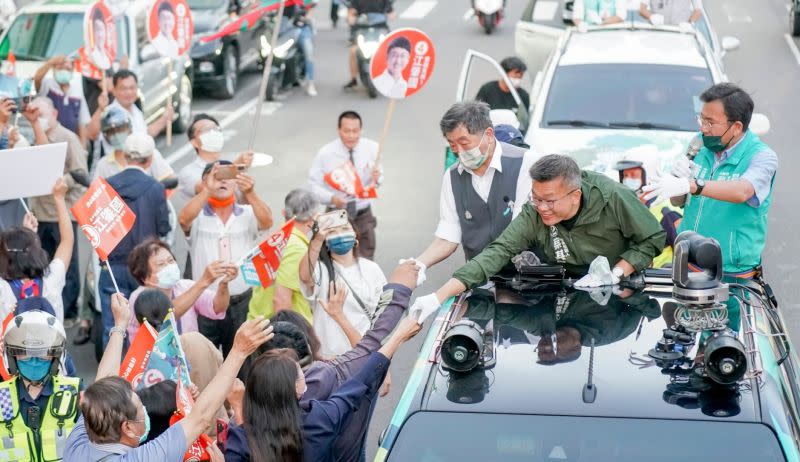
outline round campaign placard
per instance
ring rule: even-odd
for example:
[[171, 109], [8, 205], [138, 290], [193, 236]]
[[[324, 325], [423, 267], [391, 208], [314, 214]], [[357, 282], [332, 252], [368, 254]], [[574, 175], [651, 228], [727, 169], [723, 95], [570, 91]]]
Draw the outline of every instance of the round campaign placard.
[[150, 42], [158, 53], [162, 56], [174, 59], [186, 53], [192, 45], [193, 21], [190, 7], [185, 0], [156, 0], [150, 10], [148, 22], [148, 34]]
[[92, 5], [87, 11], [84, 16], [84, 47], [88, 59], [99, 69], [106, 70], [110, 68], [116, 57], [117, 43], [117, 39], [116, 28], [112, 13], [108, 7], [100, 0]]
[[394, 31], [383, 40], [372, 58], [370, 65], [370, 71], [374, 86], [384, 96], [395, 99], [402, 99], [419, 91], [427, 82], [433, 70], [435, 61], [435, 50], [431, 39], [422, 31], [412, 28], [402, 28]]

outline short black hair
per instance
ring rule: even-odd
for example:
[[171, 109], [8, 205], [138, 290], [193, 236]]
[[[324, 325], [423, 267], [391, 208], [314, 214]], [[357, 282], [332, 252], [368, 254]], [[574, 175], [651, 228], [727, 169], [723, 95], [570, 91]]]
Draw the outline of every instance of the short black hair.
[[127, 69], [121, 69], [114, 73], [112, 83], [113, 81], [113, 87], [117, 85], [118, 81], [126, 79], [132, 77], [138, 83], [138, 78], [135, 73]]
[[505, 58], [500, 62], [500, 66], [503, 68], [504, 72], [508, 73], [515, 70], [519, 71], [523, 73], [527, 71], [527, 67], [524, 62], [520, 59], [514, 56]]
[[158, 331], [169, 311], [172, 306], [172, 302], [167, 295], [163, 293], [160, 289], [150, 288], [142, 291], [136, 299], [133, 306], [136, 319], [141, 325], [145, 319]]
[[204, 120], [209, 120], [215, 123], [219, 128], [219, 121], [212, 116], [206, 113], [199, 113], [195, 115], [187, 129], [187, 135], [190, 140], [194, 139], [196, 130], [195, 126], [199, 121]]
[[348, 110], [341, 113], [338, 118], [338, 127], [341, 128], [341, 124], [343, 119], [354, 119], [359, 121], [359, 126], [363, 126], [362, 118], [356, 111], [352, 110]]
[[307, 340], [312, 356], [314, 360], [323, 359], [320, 355], [321, 343], [314, 330], [311, 324], [303, 315], [296, 311], [292, 310], [281, 310], [276, 313], [270, 318], [270, 322], [288, 322], [293, 324], [302, 330]]
[[705, 103], [719, 100], [723, 105], [725, 114], [729, 122], [733, 123], [737, 121], [741, 122], [744, 130], [748, 130], [754, 108], [754, 102], [748, 93], [736, 85], [731, 83], [721, 83], [712, 86], [703, 92], [700, 96], [700, 100]]
[[158, 8], [158, 14], [159, 14], [163, 11], [167, 11], [173, 14], [174, 15], [175, 13], [172, 7], [169, 3], [168, 1], [164, 1], [162, 2], [161, 2]]
[[257, 352], [260, 354], [270, 350], [276, 349], [287, 348], [294, 350], [301, 362], [305, 358], [311, 358], [311, 353], [308, 341], [302, 329], [293, 323], [285, 321], [276, 321], [271, 324], [273, 328], [274, 337], [270, 340], [258, 348]]
[[49, 266], [49, 258], [47, 252], [42, 248], [40, 239], [37, 234], [26, 228], [16, 227], [8, 230], [0, 235], [0, 276], [6, 280], [43, 278], [46, 274]]
[[167, 430], [170, 425], [170, 419], [177, 410], [176, 396], [177, 386], [176, 382], [172, 380], [166, 380], [136, 391], [143, 405], [147, 410], [150, 421], [150, 430], [145, 443], [150, 441], [156, 438]]
[[394, 39], [390, 43], [387, 48], [387, 55], [391, 49], [396, 48], [402, 48], [411, 53], [411, 43], [408, 38], [404, 37], [405, 36], [401, 36]]

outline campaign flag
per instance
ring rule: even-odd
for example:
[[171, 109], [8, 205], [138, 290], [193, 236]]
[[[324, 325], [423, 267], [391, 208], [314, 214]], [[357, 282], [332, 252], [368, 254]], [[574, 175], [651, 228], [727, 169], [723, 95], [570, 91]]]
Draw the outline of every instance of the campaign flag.
[[412, 28], [402, 28], [393, 31], [385, 37], [373, 55], [370, 64], [370, 75], [376, 89], [385, 96], [392, 99], [403, 99], [416, 93], [424, 87], [432, 74], [435, 62], [435, 50], [433, 42], [427, 34], [420, 30]]
[[78, 57], [74, 62], [74, 71], [92, 80], [101, 80], [104, 74], [102, 70], [93, 65], [91, 61], [88, 58], [84, 47], [83, 46], [78, 49]]
[[[181, 380], [179, 371], [175, 371], [178, 377], [176, 391], [176, 404], [177, 410], [170, 419], [169, 424], [173, 425], [189, 415], [194, 405], [194, 401], [188, 388], [186, 383]], [[183, 462], [206, 461], [210, 460], [210, 456], [207, 451], [207, 447], [211, 444], [213, 444], [213, 440], [205, 434], [201, 434], [199, 438], [192, 443], [184, 454]]]
[[377, 192], [374, 185], [365, 188], [352, 162], [348, 161], [324, 175], [325, 182], [333, 188], [345, 193], [350, 196], [356, 197], [362, 199], [372, 199], [377, 198]]
[[271, 286], [275, 279], [282, 255], [294, 226], [294, 219], [290, 219], [280, 230], [277, 231], [243, 257], [240, 267], [242, 276], [247, 284], [252, 286], [265, 288]]
[[138, 330], [122, 363], [120, 369], [119, 376], [129, 381], [136, 390], [142, 379], [156, 340], [158, 334], [148, 322], [145, 320]]
[[188, 364], [181, 345], [173, 312], [170, 311], [154, 344], [142, 377], [136, 389], [141, 389], [166, 380], [181, 381], [186, 384], [191, 383], [189, 376]]
[[92, 183], [87, 191], [75, 204], [71, 210], [77, 222], [102, 261], [107, 261], [108, 256], [124, 237], [131, 230], [136, 219], [135, 215], [114, 189], [102, 178], [98, 177]]
[[8, 65], [5, 75], [12, 77], [16, 76], [16, 58], [13, 51], [9, 51], [6, 60]]

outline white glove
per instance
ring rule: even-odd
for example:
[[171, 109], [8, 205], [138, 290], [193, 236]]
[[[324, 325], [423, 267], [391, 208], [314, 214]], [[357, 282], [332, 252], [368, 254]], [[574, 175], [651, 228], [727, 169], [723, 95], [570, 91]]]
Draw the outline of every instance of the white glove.
[[582, 23], [589, 23], [593, 25], [601, 25], [603, 22], [603, 18], [595, 11], [586, 11], [585, 16], [585, 21], [582, 21]]
[[409, 316], [417, 320], [418, 324], [422, 324], [425, 320], [428, 317], [437, 310], [438, 310], [441, 304], [437, 298], [435, 292], [427, 295], [417, 298], [409, 310]]
[[426, 271], [427, 267], [424, 263], [414, 258], [409, 258], [405, 259], [400, 259], [399, 262], [401, 265], [409, 261], [413, 261], [416, 265], [419, 270], [418, 275], [416, 286], [418, 287], [422, 285], [427, 279], [426, 275]]
[[664, 24], [665, 19], [663, 15], [659, 14], [652, 14], [650, 18], [650, 23], [655, 26], [660, 26]]
[[684, 178], [689, 179], [694, 177], [693, 166], [695, 163], [684, 156], [679, 156], [675, 161], [672, 166], [672, 170], [671, 171], [672, 175], [678, 178]]
[[661, 203], [673, 197], [677, 197], [685, 195], [690, 192], [690, 183], [688, 178], [678, 178], [670, 175], [666, 175], [652, 183], [645, 186], [642, 189], [645, 194], [643, 198], [647, 201], [657, 197], [655, 203]]
[[579, 23], [577, 27], [578, 32], [583, 33], [587, 32], [588, 30], [588, 26], [586, 22], [584, 21], [583, 21]]

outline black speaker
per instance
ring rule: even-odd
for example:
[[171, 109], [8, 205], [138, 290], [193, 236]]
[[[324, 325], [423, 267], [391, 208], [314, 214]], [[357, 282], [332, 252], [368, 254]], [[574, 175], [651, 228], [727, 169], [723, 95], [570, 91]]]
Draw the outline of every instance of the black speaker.
[[747, 359], [744, 345], [732, 335], [724, 333], [716, 334], [708, 339], [704, 355], [705, 371], [709, 379], [719, 384], [726, 385], [731, 385], [743, 378], [747, 370]]
[[483, 357], [483, 353], [484, 331], [475, 323], [468, 320], [462, 320], [453, 324], [447, 332], [444, 337], [441, 349], [441, 356], [444, 367], [457, 372], [467, 372], [473, 369], [482, 363]]

